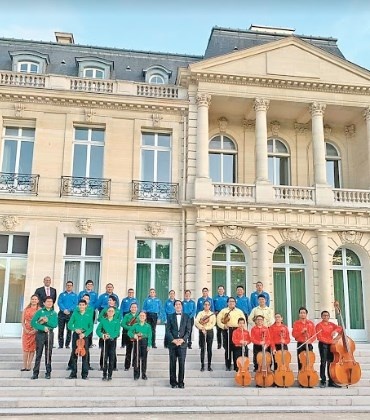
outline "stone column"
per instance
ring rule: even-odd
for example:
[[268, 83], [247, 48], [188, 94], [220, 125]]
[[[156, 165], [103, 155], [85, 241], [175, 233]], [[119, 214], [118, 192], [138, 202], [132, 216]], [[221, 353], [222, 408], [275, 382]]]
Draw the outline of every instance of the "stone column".
[[330, 271], [328, 240], [328, 232], [324, 230], [317, 231], [318, 255], [318, 279], [320, 303], [319, 307], [321, 312], [323, 310], [328, 310], [332, 315], [333, 309], [332, 311], [333, 306], [331, 290]]
[[196, 174], [197, 178], [209, 178], [209, 160], [208, 155], [209, 133], [209, 123], [208, 112], [211, 100], [211, 95], [204, 93], [199, 93], [196, 98], [197, 108], [198, 106], [197, 125], [197, 141], [196, 164]]
[[256, 183], [261, 182], [268, 182], [268, 167], [267, 144], [267, 111], [269, 107], [269, 100], [262, 98], [256, 98], [254, 104], [254, 109], [256, 113], [255, 131], [256, 151]]
[[207, 273], [207, 226], [202, 225], [198, 225], [196, 233], [196, 244], [195, 267], [195, 276], [196, 282], [195, 287], [196, 299], [201, 295], [201, 291], [203, 287], [211, 288], [211, 284], [208, 282]]
[[324, 128], [323, 119], [324, 113], [326, 106], [325, 104], [315, 102], [310, 105], [310, 110], [312, 118], [312, 136], [313, 152], [314, 174], [314, 183], [320, 185], [327, 185], [326, 166], [325, 156], [326, 154], [324, 136]]
[[364, 118], [366, 122], [367, 143], [367, 147], [368, 165], [368, 180], [367, 182], [369, 186], [370, 184], [370, 107], [368, 107], [363, 113]]
[[[257, 227], [257, 258], [258, 276], [257, 281], [261, 281], [264, 285], [264, 289], [269, 292], [272, 290], [270, 272], [271, 272], [270, 267], [268, 261], [268, 237], [267, 235], [268, 229], [264, 227]], [[254, 290], [254, 287], [251, 289]]]

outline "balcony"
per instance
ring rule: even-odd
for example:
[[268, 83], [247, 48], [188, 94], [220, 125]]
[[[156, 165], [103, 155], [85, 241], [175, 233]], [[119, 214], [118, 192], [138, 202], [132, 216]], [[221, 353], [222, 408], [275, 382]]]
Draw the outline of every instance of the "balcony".
[[61, 184], [60, 195], [61, 197], [70, 196], [86, 198], [110, 199], [111, 184], [111, 180], [109, 179], [93, 178], [79, 177], [61, 176]]
[[0, 74], [0, 85], [19, 86], [26, 87], [41, 88], [45, 88], [45, 82], [46, 76], [42, 75], [27, 73], [6, 72], [2, 71]]
[[214, 195], [214, 199], [218, 201], [236, 201], [251, 202], [255, 202], [255, 185], [235, 184], [217, 184], [213, 183]]
[[161, 85], [139, 84], [137, 86], [137, 96], [149, 97], [162, 98], [170, 98], [177, 99], [179, 96], [179, 91], [178, 87], [169, 86]]
[[161, 182], [141, 181], [134, 180], [132, 183], [132, 200], [164, 201], [173, 202], [178, 202], [178, 184]]
[[39, 175], [27, 174], [22, 174], [8, 173], [0, 172], [0, 193], [16, 193], [23, 194], [38, 195]]
[[98, 79], [76, 78], [71, 78], [70, 81], [70, 90], [75, 91], [91, 92], [100, 93], [113, 93], [113, 82], [105, 80]]
[[274, 186], [274, 197], [276, 201], [280, 203], [298, 204], [315, 204], [315, 187], [303, 187], [281, 186]]

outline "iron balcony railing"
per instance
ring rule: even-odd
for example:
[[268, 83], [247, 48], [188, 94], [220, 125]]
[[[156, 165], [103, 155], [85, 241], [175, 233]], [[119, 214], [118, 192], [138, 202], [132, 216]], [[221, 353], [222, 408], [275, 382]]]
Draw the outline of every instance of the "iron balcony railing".
[[142, 181], [132, 180], [132, 200], [165, 201], [178, 202], [178, 184], [176, 183], [157, 182], [147, 181]]
[[0, 192], [9, 193], [16, 193], [27, 194], [38, 195], [39, 174], [21, 174], [0, 172]]
[[83, 177], [61, 176], [61, 183], [60, 196], [70, 196], [95, 198], [104, 199], [110, 199], [111, 183], [111, 179], [93, 178]]

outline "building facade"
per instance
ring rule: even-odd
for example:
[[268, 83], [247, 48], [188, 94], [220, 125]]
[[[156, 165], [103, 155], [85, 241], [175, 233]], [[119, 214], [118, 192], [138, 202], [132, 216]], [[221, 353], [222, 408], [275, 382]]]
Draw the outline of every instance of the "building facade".
[[349, 334], [356, 340], [369, 340], [370, 191], [370, 72], [346, 60], [332, 38], [298, 36], [293, 30], [253, 26], [248, 30], [213, 28], [203, 57], [113, 49], [76, 45], [71, 34], [56, 33], [57, 41], [50, 43], [0, 38], [0, 126], [1, 137], [0, 210], [0, 336], [19, 336], [22, 308], [47, 274], [60, 293], [66, 280], [73, 279], [75, 290], [82, 290], [85, 280], [92, 279], [100, 293], [110, 281], [121, 298], [132, 286], [141, 302], [153, 286], [164, 301], [170, 288], [181, 298], [188, 288], [196, 299], [205, 285], [215, 294], [218, 284], [225, 284], [227, 295], [233, 295], [238, 284], [244, 285], [249, 295], [259, 279], [271, 296], [271, 304], [291, 326], [301, 305], [307, 306], [312, 319], [320, 317], [321, 310], [327, 309], [334, 315], [334, 299], [339, 301]]

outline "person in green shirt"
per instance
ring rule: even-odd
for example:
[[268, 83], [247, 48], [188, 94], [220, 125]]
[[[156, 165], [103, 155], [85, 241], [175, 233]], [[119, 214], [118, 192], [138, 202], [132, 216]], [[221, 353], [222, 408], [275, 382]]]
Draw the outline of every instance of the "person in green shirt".
[[[120, 324], [119, 320], [115, 319], [115, 313], [113, 307], [109, 307], [106, 312], [106, 317], [103, 317], [99, 323], [96, 332], [99, 337], [103, 340], [103, 345], [101, 351], [101, 358], [103, 361], [103, 374], [102, 381], [108, 380], [109, 382], [112, 378], [112, 372], [114, 368], [114, 364], [116, 359], [116, 347], [117, 339], [120, 335]], [[106, 376], [108, 371], [108, 377]]]
[[84, 339], [84, 346], [81, 353], [82, 357], [82, 374], [81, 372], [82, 379], [88, 379], [89, 363], [89, 342], [87, 338], [93, 330], [93, 322], [91, 312], [87, 311], [87, 304], [85, 300], [81, 299], [78, 304], [79, 310], [74, 311], [68, 323], [68, 328], [73, 332], [72, 339], [72, 349], [71, 356], [72, 366], [71, 373], [68, 379], [72, 379], [77, 378], [77, 367], [78, 355], [76, 354], [77, 342], [78, 339]]
[[[124, 331], [126, 331], [125, 337], [126, 355], [125, 354], [124, 370], [127, 371], [129, 370], [131, 363], [132, 356], [133, 342], [128, 336], [128, 332], [132, 325], [139, 322], [138, 306], [137, 303], [132, 303], [130, 306], [130, 312], [125, 315], [122, 320], [121, 325]], [[133, 362], [131, 366], [134, 366]]]
[[150, 325], [146, 322], [146, 313], [142, 311], [139, 315], [139, 323], [134, 324], [128, 331], [128, 336], [134, 340], [134, 380], [138, 380], [140, 376], [140, 360], [141, 362], [141, 371], [143, 380], [147, 380], [146, 369], [147, 371], [147, 353], [152, 346], [152, 329]]
[[31, 321], [31, 327], [37, 330], [36, 337], [36, 356], [32, 379], [38, 379], [40, 364], [44, 348], [45, 346], [45, 365], [46, 369], [45, 378], [50, 380], [52, 368], [51, 363], [53, 343], [54, 341], [54, 334], [53, 329], [57, 327], [58, 321], [57, 314], [53, 308], [53, 299], [49, 296], [45, 298], [45, 299], [43, 308], [38, 310], [34, 315]]

